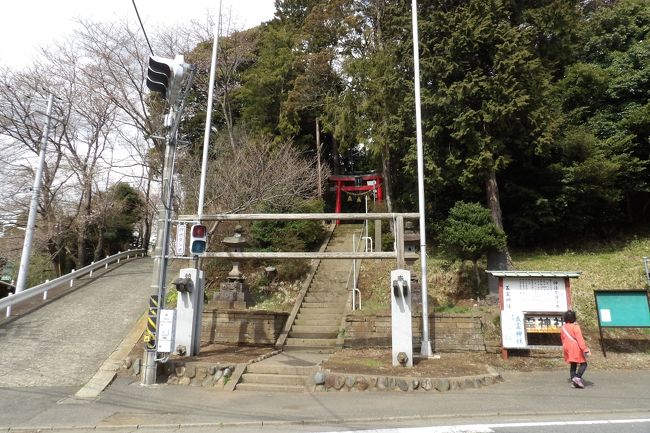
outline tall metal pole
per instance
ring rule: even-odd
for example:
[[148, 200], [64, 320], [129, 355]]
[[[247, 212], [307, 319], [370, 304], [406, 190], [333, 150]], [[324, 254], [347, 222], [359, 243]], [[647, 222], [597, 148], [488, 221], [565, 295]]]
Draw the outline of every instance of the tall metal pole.
[[[165, 288], [165, 282], [167, 271], [167, 258], [169, 246], [171, 212], [173, 192], [173, 178], [176, 143], [176, 129], [172, 127], [172, 131], [167, 138], [162, 179], [163, 204], [158, 213], [156, 245], [154, 251], [154, 261], [151, 287], [153, 296], [157, 297], [156, 316], [155, 325], [157, 338], [157, 328], [160, 309], [164, 306]], [[157, 341], [153, 348], [145, 347], [144, 354], [141, 385], [152, 385], [156, 383], [156, 369]]]
[[42, 139], [39, 154], [39, 162], [37, 168], [33, 186], [28, 219], [17, 279], [15, 291], [16, 294], [24, 290], [26, 283], [29, 270], [29, 261], [31, 254], [33, 237], [38, 203], [42, 181], [42, 176], [45, 159], [50, 126], [51, 126], [51, 115], [53, 104], [54, 95], [50, 94], [48, 98], [46, 116], [46, 121], [45, 128], [42, 135]]
[[207, 172], [207, 168], [209, 144], [209, 140], [211, 128], [212, 109], [214, 89], [214, 84], [216, 72], [218, 41], [220, 31], [221, 15], [221, 0], [220, 0], [219, 7], [219, 11], [217, 23], [214, 35], [209, 83], [208, 100], [207, 105], [203, 147], [201, 175], [199, 197], [197, 213], [200, 220], [203, 213], [205, 192], [205, 187]]
[[418, 176], [419, 227], [420, 235], [421, 286], [422, 306], [422, 328], [421, 357], [428, 357], [432, 356], [432, 349], [429, 337], [428, 298], [426, 258], [426, 235], [424, 189], [424, 172], [421, 109], [420, 83], [418, 21], [417, 20], [417, 0], [412, 0], [413, 53], [414, 63], [415, 102]]

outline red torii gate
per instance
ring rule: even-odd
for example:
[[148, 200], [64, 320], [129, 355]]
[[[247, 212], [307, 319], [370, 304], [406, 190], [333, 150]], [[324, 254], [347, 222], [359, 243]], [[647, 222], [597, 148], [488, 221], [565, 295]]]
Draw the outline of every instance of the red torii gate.
[[[341, 213], [342, 202], [341, 197], [341, 192], [365, 192], [375, 190], [377, 191], [377, 201], [383, 201], [383, 179], [381, 175], [377, 174], [361, 174], [357, 175], [333, 175], [329, 177], [328, 181], [335, 183], [336, 198], [335, 211], [337, 213]], [[367, 181], [375, 181], [375, 183], [369, 185]]]

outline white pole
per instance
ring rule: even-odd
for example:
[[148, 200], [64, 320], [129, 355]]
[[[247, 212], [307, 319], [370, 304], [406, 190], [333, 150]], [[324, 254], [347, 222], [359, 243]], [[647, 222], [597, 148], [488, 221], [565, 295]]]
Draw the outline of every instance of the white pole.
[[421, 273], [422, 319], [422, 334], [421, 351], [420, 355], [423, 357], [432, 357], [432, 352], [431, 343], [429, 337], [428, 298], [427, 282], [426, 259], [426, 243], [424, 197], [424, 172], [423, 151], [420, 86], [418, 21], [417, 20], [417, 0], [412, 0], [413, 53], [414, 61], [415, 104], [416, 118], [417, 153], [418, 173], [418, 191], [419, 213], [420, 249]]
[[201, 175], [198, 206], [197, 213], [200, 220], [203, 213], [205, 193], [205, 185], [207, 173], [207, 167], [209, 144], [209, 140], [211, 128], [211, 121], [215, 78], [216, 72], [217, 55], [221, 18], [221, 0], [220, 0], [219, 7], [219, 11], [216, 28], [215, 27], [214, 35], [209, 83], [209, 87], [204, 136]]
[[51, 114], [54, 95], [50, 94], [48, 98], [46, 117], [47, 118], [45, 128], [42, 135], [42, 140], [39, 155], [39, 160], [33, 186], [27, 225], [17, 279], [15, 293], [17, 294], [24, 290], [26, 283], [29, 270], [29, 261], [31, 254], [33, 237], [37, 212], [37, 207], [41, 188], [43, 168], [45, 161], [47, 143], [51, 121]]

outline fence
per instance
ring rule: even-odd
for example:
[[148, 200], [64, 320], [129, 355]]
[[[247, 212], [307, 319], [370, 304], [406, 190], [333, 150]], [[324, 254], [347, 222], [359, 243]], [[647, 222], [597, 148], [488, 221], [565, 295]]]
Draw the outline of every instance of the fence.
[[106, 269], [111, 263], [118, 263], [123, 259], [128, 259], [132, 257], [143, 256], [146, 254], [145, 250], [139, 250], [129, 250], [125, 252], [118, 252], [118, 253], [91, 264], [78, 270], [74, 270], [67, 274], [52, 280], [0, 299], [0, 310], [6, 307], [6, 317], [11, 316], [11, 307], [19, 303], [38, 295], [43, 294], [43, 299], [46, 300], [48, 290], [54, 289], [65, 283], [69, 282], [71, 288], [75, 280], [88, 274], [92, 277], [93, 271], [103, 267]]

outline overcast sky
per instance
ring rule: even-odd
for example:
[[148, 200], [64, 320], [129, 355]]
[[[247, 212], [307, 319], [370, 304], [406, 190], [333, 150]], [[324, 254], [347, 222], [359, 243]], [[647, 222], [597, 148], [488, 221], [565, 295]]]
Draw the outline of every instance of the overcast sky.
[[[74, 18], [90, 18], [101, 21], [117, 21], [125, 18], [138, 22], [132, 0], [12, 0], [2, 5], [2, 18], [0, 28], [0, 63], [14, 67], [26, 66], [37, 53], [37, 47], [64, 37], [74, 24]], [[217, 15], [220, 0], [135, 0], [143, 25], [149, 34], [158, 26], [186, 22], [193, 19], [201, 20], [205, 18], [207, 12]], [[233, 17], [242, 29], [255, 26], [272, 18], [274, 11], [274, 0], [223, 0], [222, 12], [226, 15], [231, 11]]]

